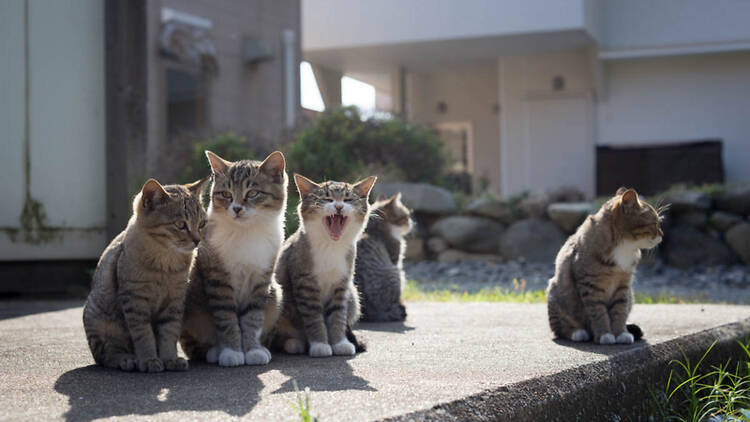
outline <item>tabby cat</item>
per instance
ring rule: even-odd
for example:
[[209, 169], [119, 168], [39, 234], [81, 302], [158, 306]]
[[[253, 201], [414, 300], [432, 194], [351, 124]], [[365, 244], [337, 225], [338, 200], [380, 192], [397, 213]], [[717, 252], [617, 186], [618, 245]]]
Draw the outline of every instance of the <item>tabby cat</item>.
[[412, 227], [409, 210], [400, 202], [401, 194], [399, 193], [386, 200], [379, 201], [372, 205], [371, 215], [364, 232], [357, 246], [357, 255], [354, 280], [362, 300], [362, 321], [403, 321], [406, 317], [406, 309], [400, 300], [405, 278], [403, 268], [403, 257], [406, 244], [404, 237]]
[[180, 340], [183, 349], [190, 359], [202, 360], [222, 366], [261, 365], [271, 362], [271, 354], [264, 344], [268, 334], [278, 318], [280, 310], [281, 293], [274, 277], [274, 271], [283, 237], [288, 178], [285, 171], [285, 161], [282, 152], [273, 152], [263, 162], [243, 160], [236, 162], [229, 162], [206, 150], [214, 178], [211, 194], [205, 240], [199, 247], [190, 273], [183, 328]]
[[599, 344], [632, 343], [643, 335], [640, 328], [635, 325], [625, 325], [633, 303], [632, 276], [641, 256], [641, 249], [650, 249], [659, 244], [663, 236], [660, 226], [661, 217], [654, 207], [639, 199], [636, 190], [620, 188], [614, 197], [607, 201], [596, 214], [589, 216], [574, 234], [570, 236], [557, 255], [555, 274], [550, 280], [547, 292], [549, 324], [556, 337], [572, 340], [578, 342], [592, 340]]
[[124, 231], [114, 238], [102, 254], [93, 277], [92, 288], [84, 308], [83, 321], [90, 349], [97, 364], [126, 371], [159, 372], [165, 370], [187, 370], [188, 362], [177, 355], [176, 345], [180, 331], [188, 272], [194, 250], [201, 240], [201, 233], [206, 223], [206, 217], [199, 198], [207, 178], [191, 184], [162, 186], [155, 180], [149, 178], [133, 201], [133, 215]]
[[354, 184], [330, 181], [318, 185], [303, 176], [295, 174], [295, 180], [301, 199], [298, 209], [300, 227], [284, 244], [276, 275], [283, 288], [284, 301], [283, 310], [276, 329], [275, 345], [292, 354], [308, 352], [311, 357], [322, 357], [335, 355], [353, 355], [365, 348], [354, 336], [351, 328], [360, 316], [358, 292], [352, 281], [358, 241], [369, 215], [368, 195], [377, 177], [372, 176]]

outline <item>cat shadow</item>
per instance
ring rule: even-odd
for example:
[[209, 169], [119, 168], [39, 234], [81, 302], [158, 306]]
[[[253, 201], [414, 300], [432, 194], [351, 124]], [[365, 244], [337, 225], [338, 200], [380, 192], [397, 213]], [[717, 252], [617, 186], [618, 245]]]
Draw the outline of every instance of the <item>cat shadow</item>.
[[379, 332], [400, 333], [402, 334], [415, 329], [415, 327], [410, 326], [406, 325], [404, 321], [399, 321], [395, 322], [357, 322], [356, 329], [364, 331], [375, 331]]
[[308, 388], [312, 391], [342, 391], [349, 390], [376, 391], [367, 380], [354, 374], [353, 369], [349, 363], [356, 356], [335, 356], [324, 358], [312, 358], [306, 355], [279, 355], [280, 360], [284, 360], [283, 368], [279, 368], [281, 373], [290, 378], [271, 394], [295, 392], [294, 381], [300, 390]]
[[572, 348], [581, 351], [589, 353], [593, 353], [610, 356], [610, 357], [626, 351], [647, 347], [649, 344], [646, 340], [642, 339], [637, 341], [632, 344], [623, 344], [603, 345], [594, 343], [590, 341], [586, 342], [576, 342], [569, 340], [556, 338], [552, 341], [559, 345]]
[[221, 411], [236, 417], [248, 414], [259, 401], [263, 385], [258, 376], [265, 368], [244, 366], [237, 368], [223, 368], [213, 365], [192, 362], [188, 372], [166, 372], [154, 374], [129, 373], [94, 365], [75, 369], [62, 374], [54, 385], [55, 391], [67, 396], [70, 408], [64, 416], [67, 421], [89, 421], [95, 419], [135, 414], [148, 416], [171, 411]]

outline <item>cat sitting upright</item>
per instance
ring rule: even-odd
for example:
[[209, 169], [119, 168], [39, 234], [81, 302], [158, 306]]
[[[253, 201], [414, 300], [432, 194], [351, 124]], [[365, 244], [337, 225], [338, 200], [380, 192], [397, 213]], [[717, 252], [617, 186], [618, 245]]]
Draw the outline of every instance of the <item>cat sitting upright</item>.
[[357, 249], [357, 242], [364, 228], [370, 212], [368, 197], [376, 178], [372, 176], [354, 184], [330, 181], [318, 185], [301, 175], [295, 174], [295, 180], [301, 199], [298, 211], [300, 222], [299, 229], [285, 242], [277, 270], [277, 277], [283, 288], [283, 310], [276, 329], [275, 346], [291, 354], [309, 353], [313, 358], [335, 355], [352, 355], [365, 349], [354, 335], [352, 329], [360, 314], [358, 293], [352, 281]]
[[165, 370], [187, 370], [188, 362], [177, 355], [176, 343], [180, 333], [188, 271], [195, 248], [201, 240], [206, 217], [199, 198], [208, 177], [192, 184], [163, 186], [153, 179], [148, 180], [133, 200], [133, 215], [124, 231], [114, 238], [102, 254], [93, 277], [92, 288], [83, 310], [83, 323], [90, 349], [97, 364], [126, 371], [159, 372]]
[[190, 273], [183, 328], [180, 340], [183, 349], [190, 359], [202, 360], [222, 366], [261, 365], [271, 362], [271, 353], [264, 345], [280, 313], [281, 291], [273, 275], [283, 238], [288, 179], [285, 170], [285, 160], [281, 152], [273, 152], [263, 162], [244, 160], [230, 163], [209, 151], [205, 151], [214, 175], [205, 239], [198, 249], [193, 267]]
[[371, 215], [363, 235], [358, 243], [354, 281], [360, 293], [362, 301], [362, 320], [374, 322], [389, 321], [403, 321], [406, 317], [406, 310], [400, 299], [405, 279], [403, 268], [403, 258], [406, 245], [404, 237], [412, 227], [409, 210], [401, 202], [399, 193], [386, 200], [378, 201], [372, 205]]
[[557, 255], [555, 273], [549, 282], [547, 292], [548, 314], [550, 327], [556, 337], [579, 342], [593, 339], [598, 344], [632, 343], [642, 337], [642, 331], [635, 325], [625, 325], [633, 303], [632, 276], [641, 256], [641, 249], [651, 249], [661, 242], [663, 235], [660, 225], [661, 218], [657, 210], [645, 202], [640, 201], [636, 190], [620, 188], [614, 197], [607, 201], [596, 214], [589, 216], [573, 235], [569, 237]]

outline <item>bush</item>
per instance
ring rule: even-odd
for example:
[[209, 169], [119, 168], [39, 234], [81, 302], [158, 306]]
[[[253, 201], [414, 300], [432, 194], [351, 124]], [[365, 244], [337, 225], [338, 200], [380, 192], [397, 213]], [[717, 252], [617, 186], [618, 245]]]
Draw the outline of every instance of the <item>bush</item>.
[[219, 134], [213, 138], [197, 141], [193, 146], [188, 163], [181, 178], [183, 183], [193, 182], [206, 176], [210, 173], [210, 166], [205, 154], [205, 150], [210, 150], [226, 160], [232, 161], [236, 161], [244, 159], [253, 159], [254, 155], [253, 151], [248, 146], [248, 140], [244, 137], [230, 132]]
[[304, 175], [316, 181], [329, 180], [355, 181], [372, 173], [411, 182], [424, 182], [443, 185], [445, 179], [443, 172], [446, 167], [447, 159], [442, 142], [433, 131], [423, 126], [404, 122], [394, 118], [372, 118], [364, 121], [356, 107], [345, 107], [322, 113], [310, 128], [302, 131], [288, 149], [288, 158], [291, 170]]

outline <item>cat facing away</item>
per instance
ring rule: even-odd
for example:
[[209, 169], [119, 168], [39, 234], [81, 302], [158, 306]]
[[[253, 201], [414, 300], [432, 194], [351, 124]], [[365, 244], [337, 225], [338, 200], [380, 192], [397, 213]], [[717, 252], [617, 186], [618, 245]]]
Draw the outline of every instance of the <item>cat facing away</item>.
[[403, 321], [406, 317], [406, 310], [400, 298], [405, 281], [403, 267], [403, 260], [406, 244], [404, 237], [411, 229], [413, 223], [410, 217], [410, 211], [401, 202], [401, 194], [397, 193], [389, 199], [375, 202], [371, 208], [371, 215], [357, 247], [354, 281], [361, 298], [362, 320], [374, 322], [389, 321]]
[[274, 345], [291, 354], [300, 354], [306, 351], [312, 357], [322, 357], [334, 355], [352, 355], [365, 349], [354, 335], [352, 326], [360, 316], [359, 297], [352, 280], [357, 250], [357, 242], [364, 228], [370, 212], [368, 195], [377, 177], [372, 176], [354, 184], [331, 181], [317, 184], [295, 173], [295, 180], [301, 199], [298, 209], [300, 227], [284, 244], [277, 270], [277, 277], [283, 288], [283, 311], [276, 328]]
[[280, 314], [281, 292], [274, 273], [283, 238], [288, 179], [285, 170], [285, 159], [281, 152], [273, 152], [263, 162], [244, 160], [236, 162], [226, 161], [210, 151], [206, 151], [214, 178], [211, 194], [205, 238], [197, 250], [194, 265], [190, 272], [183, 327], [180, 342], [189, 359], [202, 360], [222, 366], [261, 365], [269, 363], [272, 357], [266, 346], [269, 334]]
[[549, 282], [547, 292], [548, 314], [551, 329], [556, 337], [579, 342], [591, 340], [599, 344], [632, 343], [642, 337], [642, 331], [635, 325], [625, 325], [633, 303], [633, 290], [631, 284], [634, 271], [641, 257], [641, 249], [651, 249], [661, 242], [663, 235], [660, 225], [661, 217], [655, 208], [639, 199], [636, 190], [620, 188], [614, 197], [607, 201], [596, 214], [588, 216], [575, 233], [569, 237], [557, 255], [555, 273]]
[[133, 201], [133, 214], [125, 230], [115, 237], [102, 254], [93, 277], [92, 288], [84, 307], [83, 322], [90, 350], [97, 364], [126, 371], [159, 372], [166, 370], [187, 370], [188, 362], [177, 355], [176, 345], [180, 332], [188, 273], [195, 247], [199, 244], [207, 220], [199, 198], [208, 178], [187, 185], [161, 185], [155, 180], [149, 178]]

